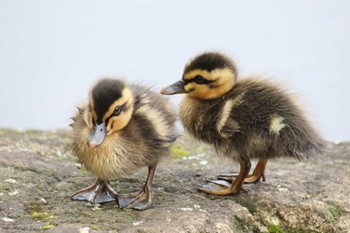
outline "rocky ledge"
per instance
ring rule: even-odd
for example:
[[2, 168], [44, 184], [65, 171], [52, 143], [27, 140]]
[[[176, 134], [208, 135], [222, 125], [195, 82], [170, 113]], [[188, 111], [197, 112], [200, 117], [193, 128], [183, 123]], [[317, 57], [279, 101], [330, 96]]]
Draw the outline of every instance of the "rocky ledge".
[[[266, 174], [266, 181], [255, 184], [245, 185], [247, 191], [234, 196], [218, 197], [197, 192], [196, 185], [204, 183], [206, 178], [213, 178], [215, 175], [239, 170], [238, 164], [218, 156], [212, 148], [194, 141], [185, 135], [179, 139], [172, 149], [172, 155], [161, 162], [157, 170], [153, 187], [153, 207], [145, 211], [125, 210], [121, 209], [114, 203], [96, 205], [84, 202], [71, 201], [70, 196], [73, 192], [92, 184], [96, 179], [77, 163], [70, 149], [69, 131], [46, 132], [42, 131], [26, 131], [22, 132], [2, 129], [0, 133], [0, 232], [145, 232], [326, 232], [350, 232], [350, 143], [336, 143], [318, 159], [307, 162], [301, 162], [289, 159], [278, 159], [268, 163]], [[112, 180], [111, 185], [119, 192], [131, 192], [141, 187], [146, 177], [146, 167], [126, 177]]]

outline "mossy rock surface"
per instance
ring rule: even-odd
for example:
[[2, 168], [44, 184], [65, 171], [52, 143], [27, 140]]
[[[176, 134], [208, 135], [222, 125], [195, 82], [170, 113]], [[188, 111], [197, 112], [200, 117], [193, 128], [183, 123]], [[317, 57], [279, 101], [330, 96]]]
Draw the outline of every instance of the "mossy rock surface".
[[[221, 197], [199, 193], [195, 187], [205, 182], [205, 178], [213, 178], [217, 175], [240, 170], [238, 164], [220, 156], [209, 146], [199, 143], [186, 135], [179, 138], [172, 150], [172, 155], [162, 161], [157, 168], [153, 186], [153, 207], [145, 211], [121, 210], [116, 203], [97, 205], [84, 202], [71, 201], [70, 196], [74, 192], [92, 184], [97, 179], [78, 164], [70, 149], [71, 140], [69, 131], [19, 131], [0, 128], [0, 232], [214, 232], [350, 232], [350, 147], [350, 143], [340, 143], [334, 145], [318, 159], [306, 163], [288, 159], [280, 159], [268, 162], [266, 173], [266, 182], [244, 185], [248, 192], [243, 192], [238, 195]], [[124, 193], [139, 190], [146, 178], [147, 169], [143, 168], [127, 176], [114, 179], [110, 183], [117, 191]]]

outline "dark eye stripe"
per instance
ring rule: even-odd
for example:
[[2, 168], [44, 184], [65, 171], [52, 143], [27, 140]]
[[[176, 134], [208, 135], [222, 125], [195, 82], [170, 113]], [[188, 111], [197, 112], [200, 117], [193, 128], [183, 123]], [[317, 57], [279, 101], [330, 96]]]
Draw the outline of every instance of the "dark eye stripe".
[[216, 80], [208, 80], [203, 77], [204, 76], [198, 75], [193, 78], [188, 80], [185, 80], [183, 79], [185, 83], [185, 85], [189, 83], [194, 82], [201, 85], [202, 84], [208, 84], [218, 81]]
[[120, 113], [124, 112], [128, 110], [129, 108], [126, 107], [126, 103], [125, 103], [122, 105], [118, 106], [120, 110], [120, 112], [119, 114], [115, 114], [115, 112], [111, 113], [113, 114], [111, 115], [105, 120], [105, 124], [108, 125], [109, 121], [112, 117], [116, 117], [120, 115]]
[[113, 117], [118, 116], [123, 112], [127, 111], [129, 109], [126, 107], [126, 103], [125, 103], [122, 105], [116, 107], [120, 109], [119, 110], [118, 112], [120, 113], [116, 113], [116, 111], [113, 112], [112, 115], [109, 116], [105, 121], [106, 124], [108, 124], [109, 120]]
[[198, 84], [208, 84], [214, 82], [213, 80], [208, 80], [206, 79], [202, 76], [201, 75], [197, 75], [193, 80], [192, 78], [192, 81]]

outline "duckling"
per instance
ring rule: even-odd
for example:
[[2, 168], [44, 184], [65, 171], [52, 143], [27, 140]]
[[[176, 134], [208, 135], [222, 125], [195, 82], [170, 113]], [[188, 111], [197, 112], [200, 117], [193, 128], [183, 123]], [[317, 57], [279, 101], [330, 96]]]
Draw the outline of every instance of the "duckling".
[[[121, 208], [130, 208], [141, 210], [148, 208], [152, 202], [151, 190], [152, 182], [159, 159], [169, 153], [169, 148], [176, 138], [175, 126], [176, 114], [166, 98], [146, 87], [140, 85], [130, 84], [118, 79], [104, 78], [96, 83], [89, 93], [89, 102], [80, 107], [73, 118], [72, 130], [73, 136], [73, 151], [78, 160], [82, 164], [98, 178], [95, 184], [72, 195], [72, 200], [84, 200], [94, 203], [103, 203], [117, 200]], [[109, 179], [122, 176], [143, 166], [148, 166], [148, 176], [142, 189], [138, 192], [126, 194], [119, 194], [110, 186]]]
[[[161, 94], [168, 95], [180, 93], [186, 94], [180, 104], [179, 115], [185, 129], [195, 138], [205, 143], [213, 145], [219, 154], [223, 154], [240, 163], [240, 170], [238, 175], [220, 175], [217, 180], [208, 180], [208, 183], [199, 187], [198, 191], [216, 195], [229, 195], [238, 193], [245, 190], [242, 183], [255, 183], [261, 179], [265, 181], [264, 173], [268, 160], [280, 157], [292, 157], [300, 160], [313, 158], [324, 150], [326, 143], [319, 135], [307, 120], [302, 111], [294, 101], [293, 97], [281, 87], [266, 80], [252, 77], [237, 80], [237, 69], [234, 62], [224, 54], [216, 52], [206, 52], [196, 57], [185, 66], [181, 80], [161, 90]], [[251, 158], [259, 160], [253, 172], [249, 175], [251, 164]]]

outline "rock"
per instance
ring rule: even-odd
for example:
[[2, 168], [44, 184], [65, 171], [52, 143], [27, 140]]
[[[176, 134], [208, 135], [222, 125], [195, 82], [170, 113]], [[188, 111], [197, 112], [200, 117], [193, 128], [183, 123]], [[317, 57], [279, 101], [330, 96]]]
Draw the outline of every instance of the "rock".
[[[144, 211], [122, 210], [114, 203], [95, 205], [70, 200], [70, 195], [80, 189], [92, 184], [96, 179], [81, 166], [76, 165], [76, 160], [70, 149], [69, 131], [55, 131], [57, 132], [0, 130], [0, 232], [173, 232], [350, 232], [350, 226], [350, 143], [337, 143], [318, 159], [306, 163], [288, 159], [278, 159], [268, 163], [266, 174], [267, 181], [244, 186], [249, 191], [233, 196], [219, 197], [196, 192], [197, 185], [205, 182], [205, 178], [213, 178], [215, 175], [239, 170], [237, 163], [219, 157], [211, 147], [199, 143], [185, 135], [177, 141], [173, 156], [165, 159], [159, 164], [153, 184], [153, 207]], [[121, 193], [138, 190], [142, 186], [148, 170], [144, 168], [128, 176], [110, 181], [112, 186]]]

